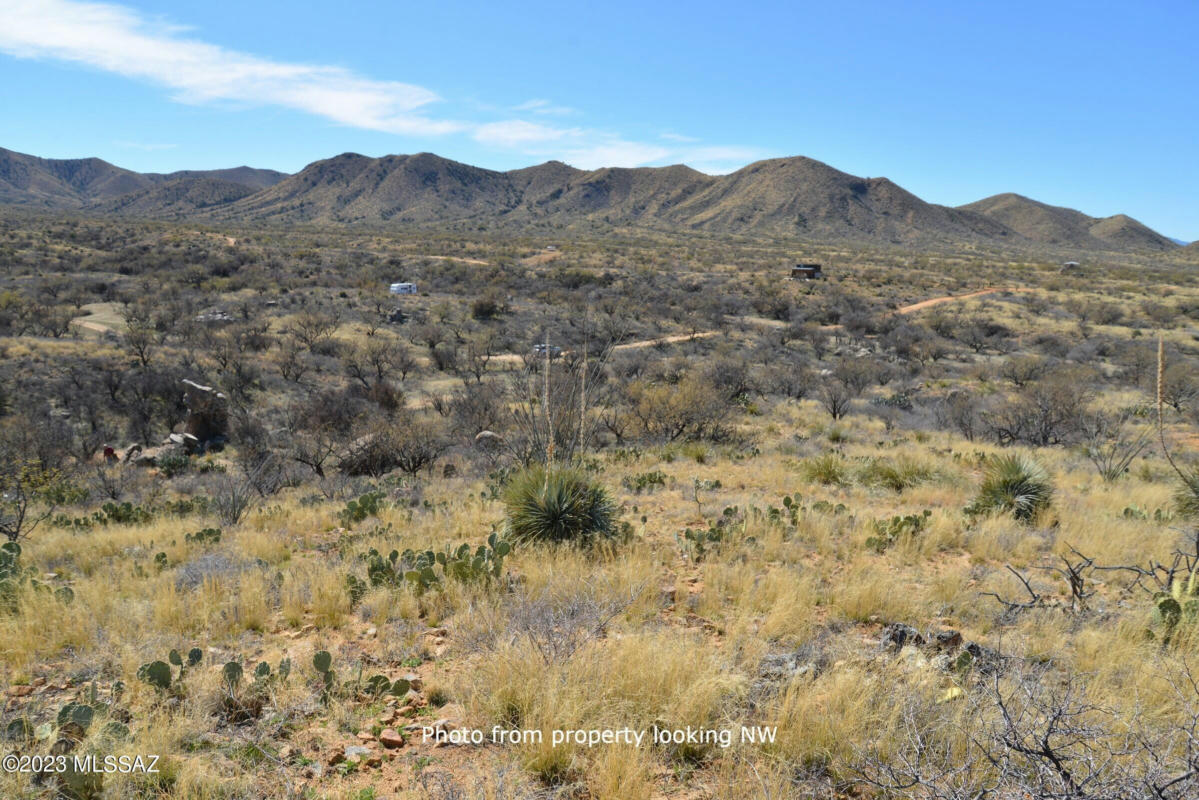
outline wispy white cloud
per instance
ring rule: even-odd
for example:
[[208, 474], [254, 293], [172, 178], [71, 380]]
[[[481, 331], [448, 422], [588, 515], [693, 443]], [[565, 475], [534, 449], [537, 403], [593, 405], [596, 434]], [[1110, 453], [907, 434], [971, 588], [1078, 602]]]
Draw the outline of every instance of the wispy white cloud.
[[479, 125], [473, 132], [473, 137], [480, 143], [508, 148], [515, 148], [532, 144], [551, 142], [583, 135], [582, 130], [557, 128], [523, 120], [506, 120]]
[[[403, 82], [368, 78], [343, 67], [273, 60], [202, 41], [184, 28], [149, 19], [132, 9], [115, 4], [85, 0], [0, 0], [0, 51], [19, 58], [52, 59], [74, 63], [168, 88], [178, 102], [272, 105], [308, 113], [350, 127], [414, 137], [468, 136], [484, 146], [538, 158], [556, 158], [582, 168], [687, 162], [706, 172], [727, 172], [759, 155], [746, 148], [701, 146], [695, 138], [671, 132], [661, 134], [657, 143], [634, 141], [616, 132], [548, 124], [547, 117], [578, 114], [575, 109], [540, 98], [531, 99], [510, 110], [515, 116], [532, 115], [544, 121], [515, 118], [492, 121], [450, 119], [434, 112], [442, 98], [431, 89]], [[121, 141], [119, 146], [142, 149], [161, 149], [173, 146]]]
[[654, 164], [662, 161], [671, 156], [671, 150], [654, 145], [614, 138], [586, 143], [580, 143], [557, 156], [565, 162], [582, 169], [597, 169], [603, 167], [634, 167]]
[[578, 110], [568, 106], [556, 104], [546, 99], [532, 99], [513, 107], [514, 111], [528, 112], [540, 115], [555, 115], [560, 116], [578, 114]]
[[340, 67], [282, 62], [261, 58], [187, 37], [181, 28], [152, 23], [133, 11], [117, 5], [69, 0], [11, 0], [5, 2], [0, 34], [0, 50], [21, 58], [51, 58], [75, 62], [135, 79], [163, 85], [176, 91], [176, 100], [193, 103], [228, 101], [278, 105], [314, 114], [345, 125], [393, 133], [418, 135], [443, 134], [463, 129], [461, 122], [430, 119], [416, 111], [440, 99], [432, 90], [410, 84], [364, 78]]

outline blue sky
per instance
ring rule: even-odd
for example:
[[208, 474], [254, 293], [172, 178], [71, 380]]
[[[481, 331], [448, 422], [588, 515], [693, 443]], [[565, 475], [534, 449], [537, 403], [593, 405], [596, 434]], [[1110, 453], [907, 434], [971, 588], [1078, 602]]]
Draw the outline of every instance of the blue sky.
[[1101, 216], [1124, 211], [1172, 237], [1199, 240], [1199, 2], [1077, 2], [623, 2], [293, 2], [0, 0], [0, 146], [48, 157], [96, 156], [142, 172], [249, 165], [293, 172], [314, 160], [349, 151], [375, 155], [428, 151], [493, 169], [511, 169], [557, 158], [584, 168], [687, 163], [708, 173], [727, 172], [759, 158], [805, 154], [857, 175], [888, 177], [929, 201], [956, 205], [1008, 190]]

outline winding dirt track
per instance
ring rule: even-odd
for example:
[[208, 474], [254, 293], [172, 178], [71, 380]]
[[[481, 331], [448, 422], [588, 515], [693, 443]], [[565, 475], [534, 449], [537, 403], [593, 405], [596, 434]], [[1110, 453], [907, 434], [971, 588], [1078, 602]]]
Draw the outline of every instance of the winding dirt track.
[[922, 301], [906, 306], [900, 307], [895, 311], [899, 314], [907, 314], [949, 302], [969, 299], [1001, 292], [1028, 292], [1032, 289], [1019, 287], [1009, 288], [990, 288], [962, 295], [938, 297]]
[[[680, 342], [706, 338], [718, 335], [721, 331], [706, 331], [693, 334], [683, 334], [671, 335], [654, 339], [642, 340], [615, 345], [610, 349], [616, 351], [638, 349]], [[509, 353], [492, 356], [491, 361], [501, 363], [521, 362], [523, 355]]]

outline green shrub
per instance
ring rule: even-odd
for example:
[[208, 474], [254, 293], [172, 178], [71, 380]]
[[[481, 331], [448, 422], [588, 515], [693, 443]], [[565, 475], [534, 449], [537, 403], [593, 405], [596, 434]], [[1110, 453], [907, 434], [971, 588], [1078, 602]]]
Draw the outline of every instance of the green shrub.
[[849, 482], [849, 473], [843, 458], [833, 453], [827, 453], [818, 457], [806, 460], [802, 464], [800, 470], [805, 480], [826, 485], [843, 485]]
[[559, 467], [547, 472], [544, 466], [536, 465], [519, 472], [511, 478], [503, 494], [508, 529], [512, 540], [519, 543], [535, 541], [583, 543], [615, 536], [617, 532], [616, 507], [602, 486], [589, 480], [585, 474], [575, 469]]
[[987, 465], [979, 492], [972, 504], [966, 510], [970, 515], [997, 513], [1009, 514], [1021, 522], [1031, 522], [1040, 512], [1049, 507], [1054, 491], [1052, 481], [1046, 470], [1032, 458], [1018, 454], [994, 457]]

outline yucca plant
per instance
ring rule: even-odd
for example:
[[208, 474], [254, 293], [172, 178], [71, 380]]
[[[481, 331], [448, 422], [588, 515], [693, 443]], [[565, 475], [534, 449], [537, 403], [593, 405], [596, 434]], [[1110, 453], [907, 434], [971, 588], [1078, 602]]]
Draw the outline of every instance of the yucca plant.
[[574, 468], [556, 467], [549, 471], [542, 465], [534, 465], [518, 473], [511, 478], [503, 494], [509, 537], [516, 542], [564, 542], [583, 543], [614, 536], [617, 530], [615, 505], [603, 487], [592, 481], [582, 472]]
[[1043, 510], [1049, 507], [1054, 491], [1052, 480], [1045, 469], [1037, 462], [1026, 455], [1012, 454], [994, 457], [987, 465], [978, 494], [972, 504], [966, 510], [970, 514], [1006, 513], [1023, 522], [1030, 522]]

